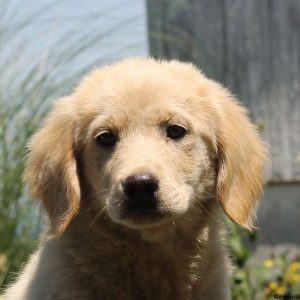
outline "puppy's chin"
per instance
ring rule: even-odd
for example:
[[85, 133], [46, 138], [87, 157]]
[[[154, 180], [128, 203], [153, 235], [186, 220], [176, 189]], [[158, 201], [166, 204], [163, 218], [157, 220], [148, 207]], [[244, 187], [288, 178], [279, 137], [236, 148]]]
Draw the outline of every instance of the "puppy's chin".
[[154, 214], [150, 213], [152, 214], [141, 214], [123, 217], [119, 221], [126, 226], [139, 230], [157, 229], [162, 227], [165, 226], [173, 221], [175, 216], [174, 216], [169, 213], [164, 214], [158, 213], [159, 214]]
[[152, 232], [162, 230], [162, 228], [172, 223], [178, 217], [177, 214], [167, 210], [160, 210], [160, 209], [152, 211], [148, 211], [146, 210], [142, 211], [128, 212], [124, 212], [121, 207], [112, 206], [108, 205], [107, 210], [108, 215], [112, 221], [133, 229], [140, 231], [147, 231]]
[[111, 218], [111, 220], [131, 229], [135, 230], [139, 232], [142, 239], [149, 242], [158, 242], [164, 239], [165, 237], [174, 227], [173, 225], [176, 218], [176, 216], [169, 214], [162, 215], [158, 214], [157, 216], [153, 215], [141, 215], [137, 216], [137, 215], [129, 217], [125, 217]]

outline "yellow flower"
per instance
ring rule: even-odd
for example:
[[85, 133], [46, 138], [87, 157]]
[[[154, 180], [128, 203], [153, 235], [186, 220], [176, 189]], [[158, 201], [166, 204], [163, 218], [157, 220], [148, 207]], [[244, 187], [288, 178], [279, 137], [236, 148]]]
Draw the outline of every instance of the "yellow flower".
[[278, 288], [278, 284], [275, 282], [273, 281], [269, 283], [269, 288], [273, 290], [277, 289]]
[[284, 286], [280, 286], [282, 287], [278, 287], [276, 290], [276, 293], [280, 295], [284, 295], [286, 292], [286, 288]]
[[295, 273], [300, 271], [300, 262], [293, 262], [289, 267], [289, 268], [291, 272], [295, 272]]
[[300, 281], [300, 275], [298, 274], [293, 274], [290, 278], [290, 283], [299, 283]]
[[285, 281], [289, 283], [299, 283], [300, 281], [300, 264], [299, 262], [295, 262], [291, 264], [286, 271], [284, 277]]
[[263, 264], [264, 266], [264, 267], [268, 268], [272, 268], [274, 265], [274, 261], [272, 259], [269, 259], [265, 260]]

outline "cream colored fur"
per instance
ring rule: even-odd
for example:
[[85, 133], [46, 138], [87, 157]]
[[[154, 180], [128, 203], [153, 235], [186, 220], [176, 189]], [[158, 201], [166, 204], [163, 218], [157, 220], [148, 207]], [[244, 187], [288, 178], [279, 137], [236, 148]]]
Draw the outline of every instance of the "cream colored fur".
[[[39, 248], [32, 256], [15, 283], [7, 289], [5, 300], [137, 299], [230, 299], [230, 266], [223, 240], [222, 210], [237, 224], [251, 229], [258, 198], [262, 188], [263, 165], [266, 157], [266, 151], [246, 113], [229, 92], [216, 82], [208, 79], [192, 65], [174, 61], [157, 61], [153, 59], [134, 58], [94, 71], [84, 79], [77, 89], [69, 96], [58, 100], [43, 127], [34, 135], [29, 144], [29, 155], [25, 176], [35, 198], [41, 201], [47, 213], [50, 223], [44, 234]], [[153, 173], [159, 180], [158, 198], [161, 208], [167, 214], [156, 220], [123, 218], [120, 211], [123, 203], [122, 183], [127, 176], [141, 172]], [[105, 130], [112, 130], [119, 138], [113, 149], [104, 149], [95, 142], [95, 138]], [[182, 139], [174, 140], [167, 137], [166, 128], [171, 124], [183, 126], [188, 132]]]

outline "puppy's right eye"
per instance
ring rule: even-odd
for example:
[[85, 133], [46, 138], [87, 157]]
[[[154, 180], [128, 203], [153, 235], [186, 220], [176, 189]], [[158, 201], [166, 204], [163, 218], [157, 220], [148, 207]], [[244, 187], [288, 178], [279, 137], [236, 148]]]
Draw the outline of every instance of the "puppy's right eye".
[[177, 140], [182, 138], [187, 134], [187, 130], [183, 127], [179, 125], [173, 124], [175, 125], [169, 125], [167, 128], [167, 137], [172, 138], [170, 139]]
[[105, 131], [96, 136], [96, 143], [101, 146], [105, 148], [110, 148], [114, 147], [117, 141], [117, 136], [111, 131]]

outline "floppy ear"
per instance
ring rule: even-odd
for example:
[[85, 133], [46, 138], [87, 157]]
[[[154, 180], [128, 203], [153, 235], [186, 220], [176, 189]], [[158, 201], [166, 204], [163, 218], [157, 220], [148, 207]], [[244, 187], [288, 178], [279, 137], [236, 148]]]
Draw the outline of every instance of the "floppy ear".
[[222, 203], [224, 209], [228, 216], [238, 224], [250, 230], [253, 226], [253, 218], [255, 215], [258, 199], [262, 190], [263, 180], [263, 168], [267, 156], [267, 152], [263, 143], [259, 138], [255, 126], [251, 124], [247, 115], [247, 111], [225, 90], [223, 95], [219, 101], [219, 105], [218, 109], [220, 121], [217, 131], [218, 158], [219, 166], [217, 184], [217, 188], [218, 196]]
[[27, 165], [25, 169], [25, 181], [29, 184], [33, 197], [40, 199], [47, 212], [51, 222], [52, 235], [59, 235], [65, 230], [67, 226], [78, 211], [80, 200], [80, 190], [76, 161], [74, 153], [74, 137], [75, 125], [74, 114], [71, 110], [72, 105], [70, 97], [65, 97], [57, 101], [52, 112], [46, 121], [44, 127], [37, 132], [31, 139], [28, 146], [29, 150]]

